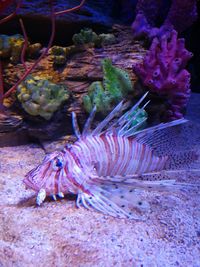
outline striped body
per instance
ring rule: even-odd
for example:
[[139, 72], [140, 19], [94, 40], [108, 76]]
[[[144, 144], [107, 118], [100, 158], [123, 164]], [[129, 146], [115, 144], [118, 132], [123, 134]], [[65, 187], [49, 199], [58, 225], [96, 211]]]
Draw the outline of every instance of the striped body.
[[[116, 121], [112, 122], [113, 118], [121, 111], [128, 106], [122, 102], [91, 132], [91, 123], [95, 113], [95, 106], [87, 121], [81, 135], [75, 115], [73, 113], [72, 120], [76, 135], [78, 139], [74, 144], [67, 146], [61, 151], [56, 151], [46, 156], [41, 164], [26, 175], [24, 182], [28, 188], [32, 189], [38, 193], [36, 201], [39, 206], [42, 203], [47, 195], [51, 195], [56, 201], [56, 196], [62, 197], [67, 193], [72, 193], [78, 195], [76, 203], [78, 207], [81, 205], [89, 209], [93, 208], [99, 211], [112, 216], [121, 218], [144, 219], [143, 213], [149, 211], [150, 204], [144, 198], [143, 190], [170, 190], [170, 193], [174, 188], [178, 188], [174, 180], [166, 180], [165, 175], [161, 171], [165, 170], [167, 165], [171, 165], [180, 167], [186, 163], [193, 163], [196, 159], [196, 154], [186, 151], [181, 157], [173, 156], [173, 153], [162, 153], [157, 156], [151, 146], [152, 142], [159, 145], [161, 138], [163, 129], [168, 129], [168, 137], [177, 136], [176, 131], [170, 130], [175, 126], [184, 123], [184, 119], [162, 124], [142, 130], [139, 128], [144, 125], [146, 118], [137, 120], [138, 116], [144, 113], [145, 110], [137, 108], [146, 95], [145, 95], [128, 111]], [[170, 151], [167, 143], [162, 146], [161, 151]], [[184, 187], [184, 183], [180, 188]]]
[[92, 166], [96, 169], [98, 177], [99, 176], [131, 175], [140, 174], [153, 171], [158, 171], [163, 169], [167, 158], [166, 156], [162, 157], [158, 157], [154, 156], [150, 148], [144, 144], [141, 144], [133, 138], [129, 138], [122, 136], [116, 136], [112, 134], [102, 134], [98, 136], [90, 136], [80, 139], [71, 147], [70, 151], [74, 151], [73, 152], [84, 166]]
[[127, 137], [102, 134], [98, 136], [90, 136], [82, 138], [69, 147], [60, 152], [55, 152], [45, 157], [44, 162], [35, 169], [28, 173], [24, 181], [27, 186], [37, 191], [38, 191], [42, 188], [46, 189], [47, 195], [58, 194], [59, 192], [76, 194], [80, 191], [86, 192], [90, 192], [90, 181], [94, 178], [104, 176], [131, 175], [140, 174], [153, 171], [158, 171], [163, 169], [167, 158], [166, 156], [162, 157], [158, 157], [154, 156], [150, 148], [144, 144], [140, 144], [133, 138], [127, 138]]

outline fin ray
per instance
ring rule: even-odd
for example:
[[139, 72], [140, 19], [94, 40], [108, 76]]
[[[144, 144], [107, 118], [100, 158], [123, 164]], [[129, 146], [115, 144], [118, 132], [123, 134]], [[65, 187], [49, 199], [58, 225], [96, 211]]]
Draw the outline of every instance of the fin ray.
[[[84, 193], [80, 193], [79, 199], [79, 203], [77, 203], [78, 208], [80, 205], [80, 199], [82, 205], [89, 210], [94, 209], [105, 214], [115, 217], [122, 218], [127, 218], [137, 220], [145, 220], [149, 211], [149, 206], [148, 202], [142, 200], [140, 194], [140, 190], [133, 191], [126, 197], [125, 193], [123, 200], [120, 195], [112, 194], [110, 190], [106, 187], [98, 186], [99, 187], [93, 186], [91, 192], [95, 193], [91, 195]], [[129, 186], [125, 189], [129, 190]], [[121, 193], [123, 193], [123, 188]]]

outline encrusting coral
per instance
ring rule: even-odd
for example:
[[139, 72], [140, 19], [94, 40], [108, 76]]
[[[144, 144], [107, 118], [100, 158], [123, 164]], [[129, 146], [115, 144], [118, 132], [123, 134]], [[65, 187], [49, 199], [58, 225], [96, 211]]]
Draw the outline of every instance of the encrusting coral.
[[[0, 35], [0, 58], [9, 58], [12, 63], [16, 63], [19, 62], [21, 55], [24, 43], [24, 41], [25, 41], [23, 36], [19, 34], [14, 34], [16, 35], [7, 36], [9, 35]], [[27, 46], [26, 55], [27, 53], [30, 57], [31, 56], [39, 52], [41, 48], [41, 44], [37, 43], [33, 44], [28, 43]]]
[[173, 0], [170, 7], [169, 11], [161, 27], [157, 27], [156, 22], [159, 14], [164, 10], [166, 10], [165, 5], [165, 1], [157, 0], [138, 0], [137, 7], [136, 6], [137, 13], [136, 17], [132, 25], [133, 35], [134, 33], [134, 38], [149, 37], [147, 38], [151, 39], [156, 36], [158, 37], [161, 36], [167, 32], [169, 32], [173, 29], [180, 33], [190, 27], [197, 18], [197, 0]]
[[185, 68], [187, 64], [189, 59], [192, 57], [192, 53], [185, 49], [184, 39], [177, 39], [177, 32], [173, 30], [170, 37], [168, 35], [164, 35], [160, 38], [154, 38], [151, 46], [144, 59], [142, 63], [134, 65], [133, 69], [137, 76], [138, 75], [144, 85], [147, 86], [148, 90], [166, 98], [169, 106], [169, 110], [168, 110], [165, 118], [171, 120], [178, 119], [183, 117], [182, 110], [186, 107], [190, 94], [190, 74]]
[[126, 96], [129, 92], [133, 91], [133, 87], [131, 81], [127, 72], [119, 68], [113, 66], [110, 59], [105, 59], [102, 61], [103, 73], [103, 83], [99, 81], [93, 82], [90, 86], [88, 90], [88, 94], [83, 97], [83, 101], [84, 107], [87, 112], [90, 112], [96, 104], [97, 111], [104, 114], [108, 112], [112, 107]]
[[61, 85], [55, 84], [46, 79], [37, 76], [33, 76], [29, 75], [17, 88], [17, 99], [21, 102], [22, 106], [26, 112], [33, 116], [37, 116], [38, 115], [42, 117], [47, 120], [51, 119], [55, 111], [57, 111], [63, 102], [64, 102], [69, 98], [69, 94], [65, 86]]

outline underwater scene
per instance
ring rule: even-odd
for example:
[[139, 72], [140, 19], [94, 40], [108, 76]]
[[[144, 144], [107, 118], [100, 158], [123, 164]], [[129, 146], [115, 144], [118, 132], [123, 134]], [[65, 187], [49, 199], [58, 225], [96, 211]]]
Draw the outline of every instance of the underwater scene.
[[200, 267], [200, 46], [200, 0], [95, 0], [0, 0], [0, 221], [0, 267], [113, 267]]

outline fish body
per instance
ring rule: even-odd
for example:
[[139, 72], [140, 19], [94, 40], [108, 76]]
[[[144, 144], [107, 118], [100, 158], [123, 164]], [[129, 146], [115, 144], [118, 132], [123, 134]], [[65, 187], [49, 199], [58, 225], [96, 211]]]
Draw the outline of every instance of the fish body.
[[[170, 190], [175, 184], [175, 180], [161, 180], [162, 175], [154, 175], [166, 169], [170, 161], [176, 162], [176, 158], [171, 155], [164, 155], [160, 156], [156, 155], [151, 147], [152, 138], [146, 138], [147, 134], [155, 135], [157, 140], [159, 136], [158, 132], [166, 128], [170, 128], [182, 123], [187, 122], [183, 119], [141, 130], [141, 126], [145, 124], [146, 117], [139, 121], [135, 120], [144, 112], [144, 107], [140, 109], [138, 107], [146, 95], [131, 109], [114, 122], [110, 122], [123, 109], [124, 105], [122, 102], [93, 130], [91, 130], [91, 125], [95, 112], [95, 107], [87, 121], [82, 134], [78, 128], [75, 114], [73, 114], [73, 125], [78, 139], [74, 144], [67, 146], [61, 151], [54, 152], [46, 156], [41, 164], [27, 174], [24, 180], [25, 185], [37, 192], [37, 204], [40, 205], [44, 200], [47, 195], [52, 195], [55, 200], [57, 195], [61, 197], [68, 193], [77, 194], [77, 206], [83, 206], [89, 209], [95, 209], [109, 215], [122, 218], [143, 219], [150, 209], [149, 203], [141, 198], [143, 190]], [[186, 156], [187, 162], [192, 162], [196, 160], [192, 152]], [[153, 182], [148, 178], [153, 176]]]
[[83, 190], [83, 192], [89, 192], [89, 187], [88, 186], [93, 179], [100, 177], [123, 175], [139, 175], [143, 173], [162, 170], [168, 157], [158, 157], [154, 156], [150, 148], [144, 144], [141, 144], [134, 139], [120, 136], [102, 134], [98, 136], [89, 136], [81, 138], [72, 145], [63, 149], [62, 151], [53, 153], [46, 156], [42, 164], [27, 174], [26, 178], [24, 181], [27, 186], [38, 192], [41, 188], [45, 188], [47, 195], [56, 195], [61, 192], [78, 194], [79, 190]]

